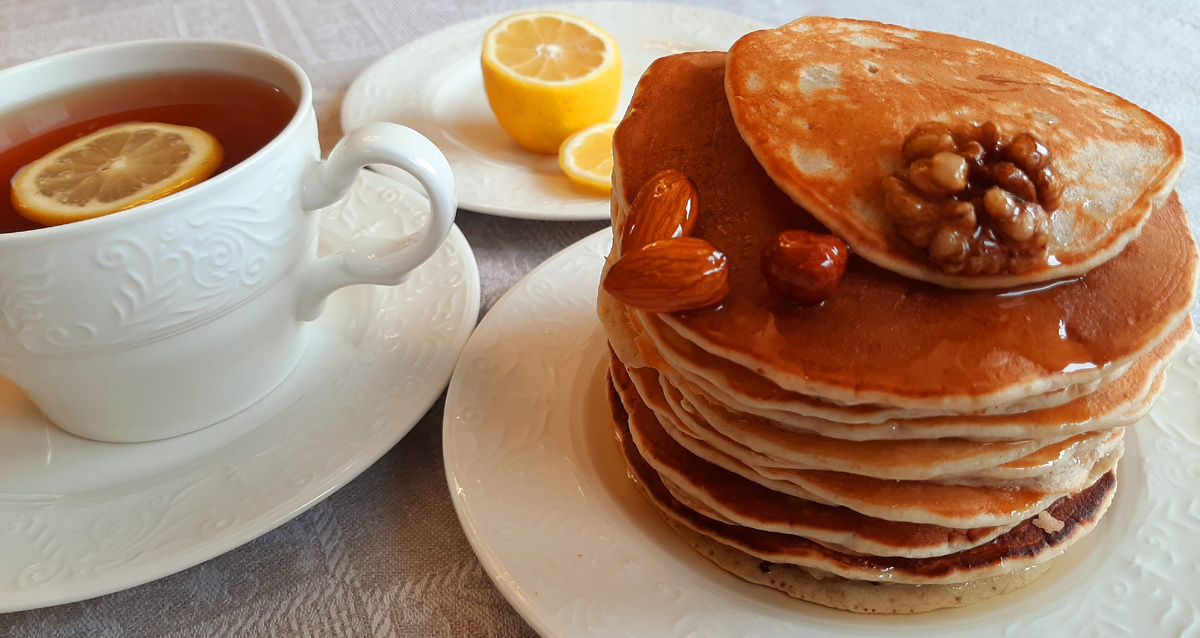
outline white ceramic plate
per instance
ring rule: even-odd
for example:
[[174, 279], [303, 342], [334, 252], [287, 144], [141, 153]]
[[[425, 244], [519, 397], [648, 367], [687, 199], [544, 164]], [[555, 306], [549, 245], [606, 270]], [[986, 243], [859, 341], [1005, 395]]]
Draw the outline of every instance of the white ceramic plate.
[[1166, 393], [1149, 417], [1128, 429], [1117, 498], [1098, 528], [1054, 564], [1048, 574], [1025, 589], [969, 607], [910, 616], [873, 617], [825, 609], [743, 581], [719, 569], [679, 540], [627, 477], [604, 397], [605, 337], [595, 315], [595, 290], [611, 236], [604, 230], [563, 251], [520, 282], [495, 305], [471, 337], [449, 387], [444, 428], [444, 462], [458, 515], [478, 556], [500, 590], [542, 636], [558, 638], [585, 636], [824, 637], [874, 635], [925, 636], [1183, 636], [1200, 632], [1200, 417], [1200, 344], [1193, 338], [1171, 372]]
[[[376, 62], [355, 80], [345, 96], [341, 112], [343, 131], [374, 121], [392, 121], [414, 128], [430, 138], [446, 154], [457, 180], [459, 204], [464, 209], [513, 218], [560, 220], [608, 219], [609, 198], [585, 194], [573, 187], [560, 170], [555, 156], [534, 154], [522, 148], [500, 128], [491, 111], [483, 90], [480, 61], [484, 33], [503, 16], [499, 14], [461, 23], [417, 39]], [[623, 81], [620, 101], [614, 118], [618, 120], [627, 107], [638, 78], [655, 58], [689, 50], [726, 50], [742, 34], [767, 27], [763, 23], [711, 9], [674, 5], [610, 2], [565, 4], [546, 7], [585, 17], [612, 34], [619, 44], [623, 66]]]
[[[475, 257], [456, 227], [444, 245], [402, 285], [394, 288], [356, 286], [337, 291], [315, 326], [310, 346], [297, 368], [278, 389], [243, 413], [195, 433], [149, 444], [111, 444], [80, 439], [49, 425], [24, 394], [0, 377], [0, 613], [62, 603], [124, 589], [190, 567], [255, 538], [298, 515], [357, 476], [407, 433], [441, 394], [478, 315], [480, 292]], [[371, 228], [397, 237], [420, 229], [429, 207], [424, 195], [366, 171], [347, 199], [323, 211], [322, 246], [340, 245], [354, 228]]]

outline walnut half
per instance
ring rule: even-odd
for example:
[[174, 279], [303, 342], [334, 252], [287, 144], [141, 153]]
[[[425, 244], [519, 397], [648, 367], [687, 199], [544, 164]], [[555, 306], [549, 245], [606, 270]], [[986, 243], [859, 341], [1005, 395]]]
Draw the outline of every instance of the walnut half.
[[1063, 186], [1052, 166], [1051, 152], [1031, 133], [1025, 132], [1007, 138], [993, 122], [952, 127], [940, 122], [924, 122], [905, 137], [901, 151], [907, 166], [883, 180], [884, 210], [901, 236], [916, 248], [924, 250], [930, 262], [945, 273], [969, 275], [1021, 274], [1044, 262], [1050, 235], [1050, 213], [1059, 206]]

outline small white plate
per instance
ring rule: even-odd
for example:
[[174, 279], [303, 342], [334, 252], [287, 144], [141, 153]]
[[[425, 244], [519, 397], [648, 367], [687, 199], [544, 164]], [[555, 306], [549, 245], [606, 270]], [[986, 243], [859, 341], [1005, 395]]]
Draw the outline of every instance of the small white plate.
[[[311, 342], [297, 369], [270, 395], [238, 415], [194, 433], [162, 441], [134, 444], [101, 443], [74, 437], [49, 424], [18, 388], [0, 377], [0, 612], [47, 606], [110, 593], [174, 573], [241, 545], [295, 517], [357, 476], [403, 437], [441, 394], [478, 315], [480, 292], [475, 256], [456, 227], [438, 252], [403, 284], [393, 288], [356, 286], [337, 291], [314, 326]], [[423, 194], [365, 171], [348, 198], [322, 212], [322, 249], [342, 244], [354, 229], [376, 229], [377, 233], [400, 237], [420, 229], [429, 207]]]
[[553, 257], [509, 291], [485, 317], [467, 344], [448, 391], [444, 427], [444, 458], [450, 488], [461, 523], [483, 565], [506, 598], [545, 637], [702, 636], [706, 638], [887, 635], [906, 636], [989, 636], [1196, 635], [1200, 627], [1200, 505], [1200, 341], [1191, 340], [1168, 377], [1167, 391], [1148, 417], [1128, 429], [1115, 502], [1096, 530], [1055, 562], [1047, 575], [1022, 590], [968, 607], [909, 616], [866, 616], [824, 608], [742, 581], [712, 564], [677, 538], [627, 476], [605, 400], [606, 340], [595, 313], [596, 289], [611, 234], [602, 230]]
[[[464, 209], [506, 217], [563, 221], [608, 219], [610, 199], [580, 192], [563, 175], [554, 156], [536, 154], [523, 149], [500, 128], [491, 111], [483, 88], [480, 61], [484, 33], [502, 17], [502, 13], [457, 24], [409, 43], [373, 64], [354, 81], [343, 100], [341, 114], [343, 131], [374, 121], [392, 121], [414, 128], [431, 139], [446, 155], [456, 176], [459, 204]], [[716, 10], [675, 5], [617, 2], [563, 4], [545, 7], [584, 17], [610, 33], [619, 44], [623, 68], [622, 92], [614, 119], [619, 119], [626, 109], [638, 79], [653, 60], [669, 54], [695, 50], [727, 50], [742, 34], [767, 27], [764, 23]], [[386, 166], [379, 169], [391, 175]]]

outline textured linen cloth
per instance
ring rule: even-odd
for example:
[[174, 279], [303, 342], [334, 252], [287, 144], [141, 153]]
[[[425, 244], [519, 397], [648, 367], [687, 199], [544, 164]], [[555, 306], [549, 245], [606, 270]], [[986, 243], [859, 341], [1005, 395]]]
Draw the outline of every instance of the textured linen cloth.
[[[441, 400], [395, 448], [347, 486], [287, 524], [235, 550], [177, 574], [126, 591], [72, 604], [0, 615], [0, 637], [131, 636], [163, 638], [200, 636], [525, 637], [536, 635], [495, 588], [470, 549], [450, 502], [441, 456], [443, 405]], [[411, 40], [462, 20], [543, 3], [517, 0], [0, 0], [0, 68], [59, 52], [115, 41], [169, 37], [207, 37], [249, 42], [277, 50], [298, 62], [312, 78], [324, 149], [340, 138], [339, 103], [352, 80], [373, 61]], [[1156, 113], [1181, 132], [1189, 149], [1200, 146], [1200, 3], [1184, 0], [1147, 5], [1121, 0], [1097, 0], [1087, 3], [1046, 0], [979, 3], [939, 0], [906, 3], [881, 0], [813, 1], [733, 0], [687, 2], [725, 10], [777, 25], [808, 13], [872, 19], [986, 40], [1059, 66], [1070, 74], [1118, 94]], [[529, 270], [570, 243], [606, 226], [604, 222], [555, 223], [513, 220], [460, 211], [458, 223], [474, 250], [480, 268], [484, 312]], [[1177, 186], [1195, 229], [1200, 211], [1200, 188], [1192, 168]]]

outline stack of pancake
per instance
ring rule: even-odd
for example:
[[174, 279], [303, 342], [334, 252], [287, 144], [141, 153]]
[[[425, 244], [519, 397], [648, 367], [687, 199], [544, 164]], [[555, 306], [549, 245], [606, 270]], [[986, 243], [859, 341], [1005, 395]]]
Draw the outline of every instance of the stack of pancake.
[[[1098, 522], [1113, 498], [1126, 429], [1147, 413], [1160, 392], [1171, 359], [1190, 335], [1198, 259], [1185, 213], [1171, 189], [1183, 163], [1178, 135], [1147, 112], [1040, 63], [983, 43], [873, 23], [813, 18], [745, 37], [730, 52], [690, 53], [660, 59], [644, 75], [614, 139], [613, 228], [620, 238], [637, 192], [659, 172], [671, 168], [691, 177], [697, 188], [697, 224], [691, 232], [726, 254], [731, 292], [717, 305], [659, 314], [625, 305], [601, 288], [598, 311], [611, 345], [610, 402], [631, 474], [679, 535], [708, 558], [741, 577], [823, 605], [863, 612], [909, 613], [969, 603], [1025, 585]], [[1067, 183], [1046, 262], [1031, 272], [982, 280], [944, 275], [898, 239], [879, 210], [879, 181], [896, 166], [903, 137], [920, 122], [957, 117], [994, 120], [1004, 128], [1036, 131], [1055, 154]], [[761, 250], [782, 231], [835, 232], [851, 247], [850, 265], [830, 298], [819, 304], [798, 304], [772, 289], [762, 275]], [[618, 241], [608, 265], [621, 256]]]

